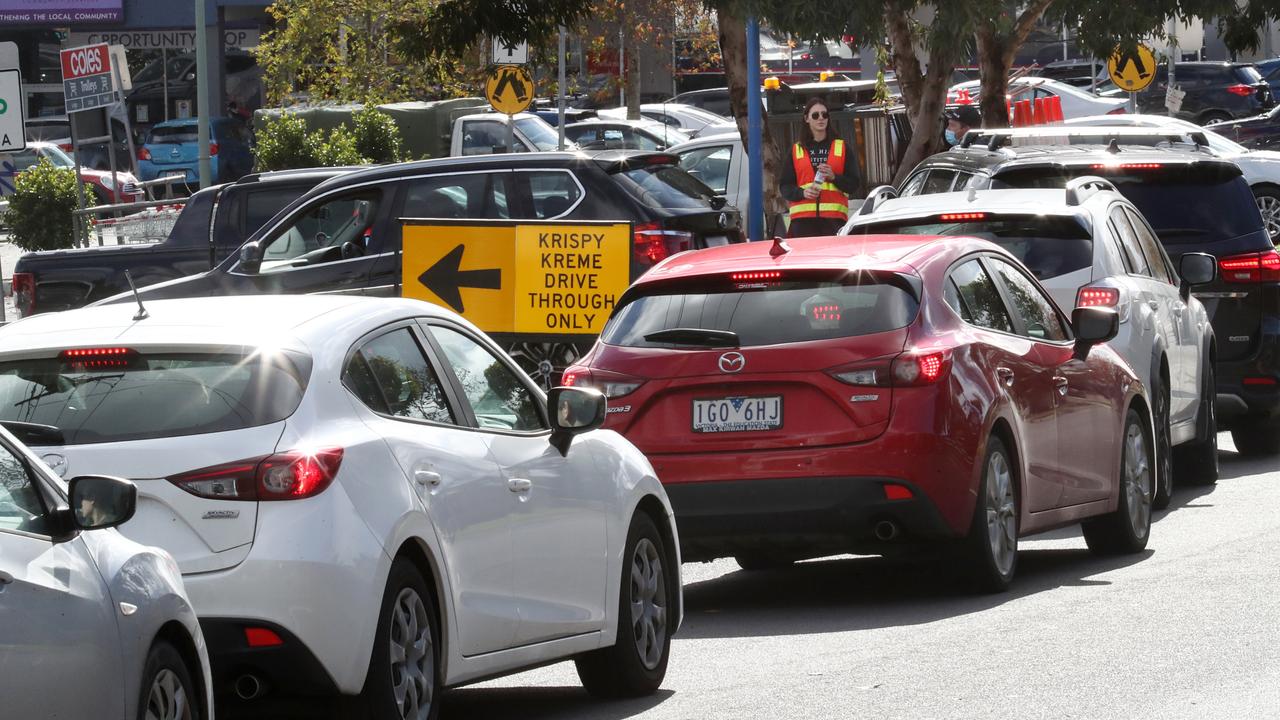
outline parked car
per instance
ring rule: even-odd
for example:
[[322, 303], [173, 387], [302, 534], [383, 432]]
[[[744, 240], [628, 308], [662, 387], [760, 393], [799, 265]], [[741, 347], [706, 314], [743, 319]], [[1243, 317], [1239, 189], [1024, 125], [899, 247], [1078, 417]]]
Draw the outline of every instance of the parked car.
[[125, 271], [129, 270], [136, 285], [140, 287], [207, 271], [234, 252], [254, 232], [285, 207], [324, 180], [349, 172], [355, 168], [321, 168], [251, 174], [235, 183], [210, 187], [191, 195], [166, 239], [157, 243], [142, 243], [24, 253], [13, 267], [12, 284], [15, 308], [19, 317], [76, 308], [130, 290]]
[[1177, 267], [1184, 252], [1206, 252], [1218, 258], [1218, 280], [1195, 291], [1210, 315], [1217, 343], [1215, 361], [1218, 427], [1231, 430], [1237, 449], [1246, 454], [1280, 454], [1280, 308], [1280, 258], [1257, 210], [1256, 202], [1236, 163], [1213, 157], [1208, 151], [1174, 147], [1062, 145], [1001, 147], [993, 150], [978, 146], [955, 148], [926, 159], [904, 180], [901, 195], [914, 195], [960, 188], [1063, 188], [1072, 178], [1096, 174], [1112, 182], [1141, 212]]
[[[5, 671], [0, 673], [5, 716], [17, 718], [183, 718], [209, 720], [213, 717], [212, 686], [205, 640], [172, 557], [165, 551], [133, 542], [112, 529], [130, 520], [138, 506], [136, 486], [118, 478], [84, 475], [64, 483], [32, 452], [6, 430], [0, 432], [0, 623]], [[18, 379], [10, 374], [0, 378], [0, 383]], [[30, 429], [14, 425], [19, 435]], [[98, 470], [86, 463], [84, 471]]]
[[[1252, 63], [1206, 62], [1181, 62], [1175, 66], [1175, 85], [1186, 94], [1175, 117], [1204, 125], [1239, 118], [1255, 116], [1274, 106], [1276, 102], [1270, 88]], [[1147, 88], [1137, 94], [1138, 112], [1150, 114], [1169, 114], [1165, 104], [1168, 87], [1168, 64], [1161, 64], [1157, 67], [1155, 79]], [[1100, 88], [1099, 93], [1118, 99], [1127, 98], [1128, 94], [1112, 84], [1107, 88]]]
[[65, 465], [132, 478], [141, 498], [135, 518], [121, 530], [131, 539], [173, 552], [208, 641], [216, 688], [248, 700], [270, 693], [344, 694], [376, 717], [434, 718], [443, 688], [573, 657], [587, 690], [607, 697], [651, 693], [661, 684], [682, 609], [678, 536], [665, 493], [646, 458], [616, 433], [596, 432], [607, 414], [604, 397], [587, 389], [559, 388], [545, 396], [485, 335], [448, 310], [414, 300], [320, 296], [147, 301], [143, 320], [134, 307], [113, 305], [39, 316], [0, 329], [0, 418], [47, 425], [44, 452], [60, 454]]
[[1280, 58], [1273, 58], [1257, 62], [1254, 65], [1258, 68], [1259, 73], [1268, 84], [1272, 91], [1273, 97], [1277, 97], [1276, 93], [1280, 90]]
[[[683, 131], [691, 137], [697, 137], [728, 132], [737, 132], [737, 125], [724, 117], [700, 108], [672, 103], [647, 103], [640, 106], [640, 113], [642, 117], [658, 121]], [[598, 117], [608, 119], [626, 119], [628, 110], [624, 107], [598, 110]]]
[[530, 152], [553, 151], [558, 148], [559, 134], [555, 128], [539, 116], [531, 113], [519, 113], [513, 116], [491, 112], [464, 115], [455, 119], [450, 140], [450, 156], [461, 156], [499, 154], [508, 152], [508, 125], [510, 125], [511, 143], [516, 152]]
[[[145, 182], [159, 177], [178, 176], [190, 184], [199, 182], [199, 155], [198, 122], [195, 118], [162, 122], [152, 127], [143, 146], [138, 149], [138, 167], [140, 176]], [[215, 183], [234, 182], [252, 169], [253, 158], [245, 128], [240, 122], [229, 118], [214, 118], [210, 121], [210, 172]]]
[[963, 542], [970, 575], [986, 589], [1003, 590], [1013, 579], [1019, 537], [1084, 521], [1085, 540], [1096, 552], [1137, 552], [1148, 539], [1154, 456], [1149, 401], [1135, 375], [1106, 343], [1118, 330], [1118, 316], [1112, 308], [1079, 308], [1070, 323], [1015, 257], [992, 243], [972, 238], [868, 237], [806, 238], [719, 248], [674, 256], [640, 279], [622, 296], [592, 353], [565, 373], [565, 384], [601, 388], [613, 407], [606, 426], [623, 434], [649, 456], [667, 489], [677, 518], [685, 561], [734, 556], [744, 569], [764, 568], [837, 552], [882, 553], [904, 543]]
[[565, 125], [566, 138], [585, 150], [620, 149], [631, 149], [651, 151], [668, 150], [671, 146], [689, 141], [689, 136], [676, 128], [654, 120], [604, 120], [596, 119]]
[[[49, 142], [54, 144], [70, 156], [74, 157], [74, 146], [71, 135], [70, 121], [66, 115], [31, 117], [25, 123], [25, 134], [28, 142]], [[134, 166], [130, 153], [127, 129], [123, 118], [113, 109], [110, 115], [112, 140], [116, 157], [117, 170], [132, 172]], [[82, 167], [99, 170], [110, 170], [110, 151], [105, 143], [82, 143], [80, 149]]]
[[1190, 294], [1192, 289], [1209, 283], [1215, 278], [1216, 258], [1204, 253], [1183, 253], [1178, 272], [1143, 216], [1108, 180], [1086, 176], [1068, 183], [1066, 191], [1048, 189], [953, 192], [884, 200], [870, 213], [853, 215], [841, 235], [963, 235], [991, 240], [1019, 259], [1035, 276], [1061, 309], [1101, 306], [1117, 309], [1120, 319], [1119, 334], [1108, 343], [1141, 379], [1153, 404], [1156, 468], [1153, 508], [1164, 509], [1172, 495], [1175, 476], [1181, 484], [1212, 484], [1218, 479], [1217, 432], [1213, 365], [1216, 343], [1205, 307]]
[[1259, 150], [1274, 150], [1280, 146], [1280, 104], [1261, 114], [1244, 118], [1220, 121], [1205, 125], [1206, 129], [1212, 130], [1248, 148]]
[[[720, 116], [725, 119], [732, 119], [732, 114], [728, 87], [687, 91], [678, 94], [671, 99], [672, 103], [696, 107]], [[766, 61], [762, 57], [762, 62]]]
[[1172, 128], [1185, 132], [1201, 131], [1207, 142], [1207, 150], [1216, 157], [1232, 161], [1241, 168], [1243, 176], [1250, 187], [1273, 243], [1280, 244], [1280, 152], [1265, 150], [1252, 150], [1227, 138], [1222, 133], [1231, 134], [1228, 126], [1208, 126], [1201, 128], [1187, 121], [1158, 115], [1127, 114], [1116, 116], [1093, 116], [1067, 121], [1064, 125], [1103, 126], [1129, 126], [1157, 128], [1161, 127]]
[[[114, 178], [110, 172], [81, 167], [78, 177], [87, 187], [89, 194], [86, 200], [91, 205], [132, 202], [144, 199], [144, 192], [137, 187], [137, 179], [127, 171], [119, 171]], [[75, 169], [74, 160], [57, 145], [49, 142], [28, 142], [25, 151], [7, 153], [8, 158], [0, 168], [0, 187], [5, 195], [12, 193], [17, 176], [43, 160], [58, 168]]]
[[[1083, 116], [1127, 112], [1127, 99], [1100, 97], [1078, 87], [1052, 79], [1034, 76], [1025, 76], [1009, 80], [1007, 93], [1010, 101], [1034, 100], [1058, 96], [1061, 100], [1063, 116], [1068, 119]], [[949, 90], [948, 103], [955, 103], [963, 100], [962, 92], [967, 94], [971, 101], [976, 104], [980, 98], [981, 83], [978, 79], [953, 85]]]
[[1058, 81], [1080, 88], [1091, 88], [1096, 84], [1101, 84], [1108, 79], [1107, 62], [1094, 59], [1071, 59], [1051, 62], [1034, 71], [1035, 76]]
[[[540, 103], [529, 111], [553, 127], [557, 126], [559, 121], [559, 110], [554, 102]], [[565, 107], [565, 124], [575, 123], [596, 118], [596, 110], [569, 107]]]

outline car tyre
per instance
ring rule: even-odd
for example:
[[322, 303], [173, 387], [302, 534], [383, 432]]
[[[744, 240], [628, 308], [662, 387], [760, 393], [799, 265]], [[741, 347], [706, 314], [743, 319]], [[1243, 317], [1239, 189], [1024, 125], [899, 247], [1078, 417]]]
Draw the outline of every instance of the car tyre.
[[1280, 188], [1273, 186], [1256, 186], [1252, 188], [1255, 201], [1273, 244], [1280, 240]]
[[1280, 454], [1280, 421], [1271, 420], [1269, 421], [1258, 421], [1248, 426], [1235, 428], [1231, 431], [1233, 440], [1239, 453], [1246, 456], [1272, 456]]
[[404, 720], [431, 720], [439, 715], [441, 691], [439, 625], [434, 598], [418, 569], [405, 558], [398, 558], [392, 564], [381, 606], [367, 678], [356, 709], [357, 716], [385, 720], [392, 718]]
[[1170, 403], [1168, 390], [1159, 384], [1152, 390], [1156, 407], [1154, 414], [1156, 438], [1155, 450], [1156, 464], [1155, 490], [1151, 502], [1151, 508], [1158, 510], [1166, 509], [1170, 503], [1173, 492], [1173, 462], [1170, 420]]
[[1153, 462], [1153, 444], [1151, 440], [1151, 430], [1137, 411], [1132, 407], [1127, 411], [1122, 436], [1122, 448], [1119, 472], [1119, 500], [1115, 511], [1082, 523], [1084, 537], [1090, 550], [1099, 555], [1129, 554], [1139, 552], [1146, 547], [1150, 533]]
[[1229, 121], [1234, 119], [1229, 113], [1218, 111], [1211, 111], [1202, 115], [1199, 120], [1198, 125], [1205, 126], [1214, 123]]
[[665, 676], [670, 650], [676, 580], [669, 565], [664, 540], [653, 520], [642, 511], [632, 519], [623, 556], [618, 607], [618, 626], [614, 645], [577, 656], [575, 662], [581, 683], [591, 695], [601, 698], [635, 697], [652, 694], [659, 688]]
[[1180, 484], [1203, 486], [1215, 484], [1219, 476], [1218, 441], [1217, 443], [1218, 430], [1216, 416], [1216, 391], [1215, 370], [1212, 360], [1206, 359], [1205, 385], [1202, 391], [1202, 406], [1200, 411], [1204, 420], [1205, 435], [1200, 439], [1178, 446], [1174, 449], [1178, 475], [1177, 479]]
[[202, 716], [200, 699], [190, 672], [181, 655], [173, 645], [164, 640], [157, 640], [148, 653], [142, 677], [140, 700], [138, 706], [138, 720], [200, 720]]
[[1009, 452], [1001, 439], [993, 435], [988, 442], [971, 526], [965, 545], [971, 579], [977, 590], [985, 592], [1003, 592], [1010, 586], [1016, 570], [1017, 558], [1019, 513], [1016, 472]]

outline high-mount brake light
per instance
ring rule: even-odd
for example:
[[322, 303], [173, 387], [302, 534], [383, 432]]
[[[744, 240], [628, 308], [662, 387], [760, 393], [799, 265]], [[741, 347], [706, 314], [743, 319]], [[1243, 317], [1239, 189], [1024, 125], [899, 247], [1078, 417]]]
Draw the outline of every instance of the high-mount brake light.
[[1079, 290], [1076, 303], [1076, 307], [1117, 307], [1120, 299], [1120, 293], [1118, 289], [1105, 287], [1084, 287]]
[[66, 349], [60, 352], [58, 357], [61, 362], [76, 368], [87, 369], [127, 368], [138, 354], [134, 349], [119, 347], [100, 347], [93, 348]]
[[983, 212], [963, 212], [961, 213], [947, 213], [939, 215], [939, 222], [958, 222], [979, 221], [987, 219], [987, 213]]
[[755, 271], [751, 272], [736, 272], [730, 274], [730, 280], [734, 282], [746, 282], [772, 280], [779, 280], [782, 275], [781, 271]]
[[1133, 162], [1129, 163], [1121, 163], [1115, 164], [1099, 163], [1089, 166], [1094, 170], [1113, 170], [1117, 169], [1124, 170], [1145, 170], [1160, 169], [1165, 166], [1161, 163], [1149, 162]]

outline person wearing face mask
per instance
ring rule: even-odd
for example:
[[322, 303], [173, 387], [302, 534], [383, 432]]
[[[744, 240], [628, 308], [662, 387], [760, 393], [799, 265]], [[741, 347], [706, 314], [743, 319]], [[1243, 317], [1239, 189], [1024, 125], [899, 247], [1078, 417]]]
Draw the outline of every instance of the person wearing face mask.
[[945, 110], [944, 116], [947, 122], [944, 132], [944, 138], [948, 147], [957, 146], [970, 129], [979, 129], [982, 123], [979, 111], [972, 105], [962, 105]]
[[857, 160], [852, 147], [834, 135], [830, 127], [830, 113], [824, 99], [814, 97], [806, 103], [801, 141], [792, 147], [788, 163], [784, 161], [780, 189], [782, 195], [790, 204], [789, 237], [835, 235], [848, 218], [849, 197], [857, 195], [860, 183], [857, 172]]

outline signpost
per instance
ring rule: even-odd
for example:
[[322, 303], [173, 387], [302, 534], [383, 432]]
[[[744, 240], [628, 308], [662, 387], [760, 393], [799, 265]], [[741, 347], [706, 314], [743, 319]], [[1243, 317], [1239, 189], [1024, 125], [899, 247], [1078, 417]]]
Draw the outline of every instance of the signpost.
[[64, 82], [64, 90], [67, 113], [79, 112], [109, 105], [116, 101], [115, 86], [113, 80], [111, 58], [108, 45], [104, 43], [61, 50], [61, 59]]
[[1109, 74], [1113, 82], [1120, 88], [1130, 92], [1131, 112], [1137, 112], [1136, 101], [1136, 94], [1149, 86], [1154, 80], [1157, 68], [1157, 62], [1153, 51], [1145, 45], [1137, 45], [1131, 50], [1119, 45], [1108, 59], [1107, 65]]
[[508, 114], [507, 129], [507, 152], [514, 152], [514, 115], [527, 109], [533, 101], [535, 94], [535, 86], [531, 75], [524, 67], [517, 65], [500, 65], [491, 72], [486, 83], [485, 95], [496, 112]]
[[510, 43], [495, 37], [492, 42], [492, 63], [499, 65], [522, 65], [528, 62], [528, 48], [527, 41], [521, 41], [514, 43]]
[[24, 98], [20, 70], [15, 68], [0, 70], [0, 152], [23, 151], [26, 147], [24, 113]]

